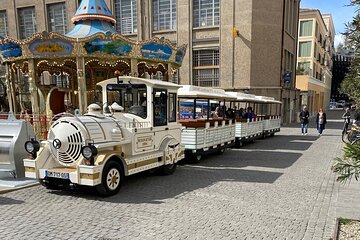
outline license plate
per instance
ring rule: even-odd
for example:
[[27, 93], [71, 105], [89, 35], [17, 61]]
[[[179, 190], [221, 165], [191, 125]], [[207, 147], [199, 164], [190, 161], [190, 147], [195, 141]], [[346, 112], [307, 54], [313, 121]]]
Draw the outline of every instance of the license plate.
[[69, 173], [55, 172], [50, 171], [46, 170], [45, 173], [46, 177], [58, 178], [65, 179], [69, 179]]

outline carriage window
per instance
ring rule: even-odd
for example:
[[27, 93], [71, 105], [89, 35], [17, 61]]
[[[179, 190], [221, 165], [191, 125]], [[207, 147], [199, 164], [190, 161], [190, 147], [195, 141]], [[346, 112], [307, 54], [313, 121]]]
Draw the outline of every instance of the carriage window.
[[115, 102], [124, 108], [124, 113], [128, 113], [136, 115], [143, 118], [147, 118], [146, 99], [146, 85], [142, 84], [108, 84], [107, 87], [107, 101], [110, 105]]
[[169, 122], [175, 122], [176, 120], [176, 104], [177, 106], [176, 98], [176, 94], [174, 93], [169, 93]]
[[167, 91], [163, 89], [154, 89], [153, 93], [153, 97], [154, 101], [153, 100], [154, 106], [154, 126], [162, 126], [167, 125]]
[[133, 105], [133, 93], [131, 92], [125, 92], [124, 95], [124, 106], [125, 112], [129, 111], [129, 110]]

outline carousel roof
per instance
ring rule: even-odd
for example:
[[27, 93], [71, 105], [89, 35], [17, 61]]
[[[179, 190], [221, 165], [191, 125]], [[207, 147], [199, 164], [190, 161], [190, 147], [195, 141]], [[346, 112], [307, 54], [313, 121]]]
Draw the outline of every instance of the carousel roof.
[[187, 44], [180, 46], [176, 46], [167, 39], [152, 38], [144, 41], [134, 41], [121, 35], [116, 30], [114, 26], [116, 22], [111, 13], [104, 0], [83, 0], [72, 20], [76, 26], [70, 32], [64, 35], [54, 32], [47, 32], [37, 33], [26, 39], [20, 40], [13, 39], [9, 37], [0, 38], [0, 62], [14, 62], [19, 60], [38, 59], [55, 61], [66, 60], [76, 57], [85, 57], [95, 59], [102, 59], [103, 64], [108, 65], [112, 65], [116, 64], [120, 61], [124, 61], [128, 64], [131, 64], [129, 59], [136, 58], [139, 62], [150, 63], [149, 67], [154, 66], [153, 64], [173, 63], [175, 68], [181, 66], [183, 60], [186, 53]]
[[74, 38], [83, 38], [88, 37], [100, 32], [105, 34], [109, 32], [111, 33], [111, 34], [116, 32], [116, 31], [113, 25], [109, 22], [107, 22], [99, 20], [82, 20], [78, 22], [77, 22], [75, 26], [70, 32], [66, 34], [66, 36]]
[[83, 0], [80, 5], [75, 15], [72, 19], [75, 26], [70, 32], [65, 35], [73, 38], [85, 38], [100, 32], [105, 34], [109, 32], [111, 34], [116, 32], [114, 25], [116, 21], [113, 17], [111, 12], [108, 8], [106, 4], [103, 0]]

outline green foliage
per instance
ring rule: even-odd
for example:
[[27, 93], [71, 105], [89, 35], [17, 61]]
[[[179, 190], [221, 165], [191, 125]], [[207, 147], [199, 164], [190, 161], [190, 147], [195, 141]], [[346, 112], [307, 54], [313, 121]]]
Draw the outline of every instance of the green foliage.
[[344, 93], [346, 94], [358, 104], [360, 104], [360, 59], [359, 57], [355, 57], [352, 62], [348, 73], [343, 81], [342, 80], [340, 92]]
[[355, 145], [347, 144], [344, 148], [344, 154], [343, 158], [336, 158], [335, 161], [334, 165], [332, 166], [332, 170], [336, 173], [338, 174], [337, 181], [344, 183], [348, 180], [350, 181], [353, 177], [358, 181], [360, 177], [360, 143], [353, 144]]
[[359, 58], [360, 42], [360, 0], [353, 0], [349, 5], [356, 6], [357, 10], [356, 9], [355, 15], [350, 23], [346, 24], [346, 32], [342, 34], [346, 36], [348, 42], [354, 46], [356, 50], [355, 57], [352, 62], [349, 71], [341, 85], [340, 92], [346, 94], [358, 104], [360, 104], [360, 56]]
[[350, 219], [343, 218], [339, 218], [339, 223], [342, 225], [346, 225], [352, 223], [352, 220]]

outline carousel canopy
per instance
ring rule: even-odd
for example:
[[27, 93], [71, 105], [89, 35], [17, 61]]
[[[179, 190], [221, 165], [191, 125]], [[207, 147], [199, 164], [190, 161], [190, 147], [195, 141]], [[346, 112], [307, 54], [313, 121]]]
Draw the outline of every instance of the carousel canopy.
[[168, 63], [173, 64], [174, 69], [180, 67], [186, 52], [187, 45], [176, 46], [166, 39], [153, 38], [138, 42], [125, 37], [115, 31], [115, 26], [116, 22], [111, 13], [104, 0], [83, 0], [72, 20], [75, 25], [72, 31], [64, 35], [54, 32], [47, 32], [37, 33], [27, 39], [21, 40], [10, 39], [10, 37], [0, 38], [0, 61], [9, 62], [27, 61], [30, 59], [37, 59], [46, 61], [50, 60], [59, 62], [80, 57], [85, 57], [88, 59], [95, 59], [111, 65], [119, 61], [124, 61], [130, 65], [130, 59], [137, 59], [138, 62], [163, 64]]
[[109, 32], [111, 34], [116, 32], [114, 25], [116, 22], [106, 4], [103, 0], [83, 0], [80, 5], [75, 15], [72, 20], [75, 25], [72, 31], [66, 34], [66, 36], [74, 38], [85, 38], [100, 32], [105, 34]]

